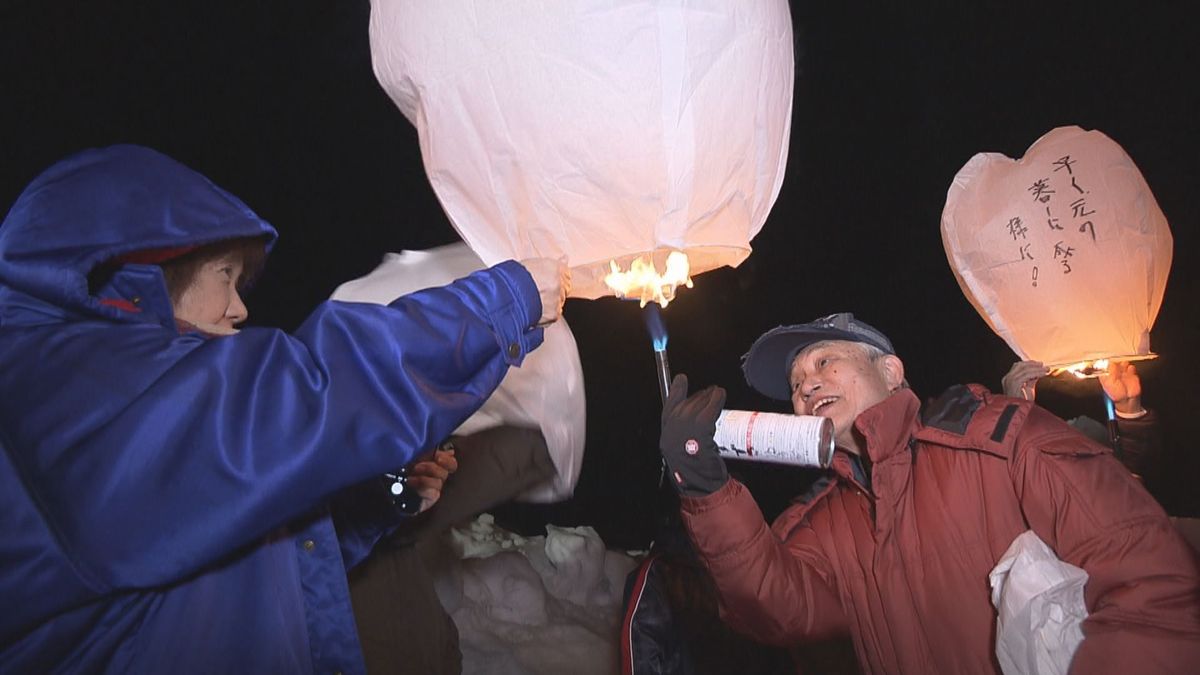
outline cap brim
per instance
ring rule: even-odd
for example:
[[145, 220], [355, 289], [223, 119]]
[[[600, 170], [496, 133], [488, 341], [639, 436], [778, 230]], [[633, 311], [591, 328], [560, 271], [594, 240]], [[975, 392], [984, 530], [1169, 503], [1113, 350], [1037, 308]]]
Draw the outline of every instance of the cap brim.
[[781, 326], [766, 333], [757, 340], [743, 358], [743, 370], [747, 383], [756, 390], [769, 397], [780, 400], [791, 400], [791, 390], [789, 379], [790, 362], [801, 349], [822, 340], [840, 340], [869, 343], [859, 334], [834, 328], [816, 328], [808, 326]]

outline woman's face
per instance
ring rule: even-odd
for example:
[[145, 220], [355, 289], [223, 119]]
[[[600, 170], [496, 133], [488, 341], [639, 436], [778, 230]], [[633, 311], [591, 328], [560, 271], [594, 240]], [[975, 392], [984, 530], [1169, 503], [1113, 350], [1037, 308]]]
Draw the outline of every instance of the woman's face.
[[231, 254], [203, 263], [188, 286], [173, 307], [176, 318], [198, 326], [213, 325], [231, 329], [247, 319], [248, 311], [241, 299], [237, 287], [243, 273], [243, 264], [240, 255]]

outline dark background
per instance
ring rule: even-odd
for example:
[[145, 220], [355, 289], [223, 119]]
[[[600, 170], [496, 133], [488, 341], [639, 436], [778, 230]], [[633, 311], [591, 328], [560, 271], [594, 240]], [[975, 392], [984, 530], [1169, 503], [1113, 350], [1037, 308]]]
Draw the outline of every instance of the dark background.
[[[729, 389], [729, 407], [780, 410], [744, 386], [737, 358], [763, 330], [849, 309], [888, 333], [905, 361], [911, 384], [925, 398], [960, 380], [998, 386], [1014, 357], [964, 299], [947, 264], [940, 239], [939, 216], [952, 175], [977, 151], [994, 151], [1018, 158], [1036, 138], [1058, 125], [1099, 129], [1121, 143], [1144, 173], [1175, 233], [1175, 261], [1151, 344], [1163, 358], [1142, 367], [1147, 403], [1164, 417], [1168, 457], [1148, 486], [1172, 513], [1197, 516], [1197, 452], [1193, 427], [1198, 342], [1196, 240], [1198, 42], [1188, 4], [1153, 8], [1133, 4], [1101, 13], [1077, 3], [1008, 4], [1002, 9], [966, 8], [950, 3], [904, 3], [907, 7], [882, 9], [871, 2], [794, 2], [797, 74], [789, 167], [781, 194], [746, 264], [701, 275], [666, 311], [672, 367], [691, 376], [694, 385], [718, 383]], [[153, 146], [208, 175], [277, 226], [282, 236], [264, 277], [248, 297], [253, 323], [293, 328], [340, 283], [371, 271], [385, 251], [428, 248], [457, 240], [425, 178], [413, 129], [379, 88], [370, 67], [367, 0], [5, 2], [0, 5], [0, 207], [5, 213], [25, 184], [50, 163], [76, 150], [124, 141]], [[570, 300], [565, 311], [581, 351], [589, 409], [587, 453], [575, 499], [555, 506], [510, 508], [501, 515], [518, 527], [591, 524], [615, 547], [644, 547], [654, 532], [658, 398], [652, 354], [636, 303]], [[770, 515], [812, 478], [803, 469], [740, 469]], [[1039, 400], [1062, 415], [1103, 415], [1098, 384], [1040, 387]]]

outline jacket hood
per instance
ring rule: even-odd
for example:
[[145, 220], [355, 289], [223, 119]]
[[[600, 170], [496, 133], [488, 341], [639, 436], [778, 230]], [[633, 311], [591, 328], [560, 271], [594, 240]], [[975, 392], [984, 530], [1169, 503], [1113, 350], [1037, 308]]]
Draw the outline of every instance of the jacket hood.
[[8, 314], [15, 304], [28, 306], [30, 298], [72, 312], [124, 319], [127, 314], [88, 295], [88, 274], [99, 264], [148, 251], [182, 250], [227, 239], [262, 236], [269, 250], [277, 236], [275, 229], [236, 198], [195, 171], [154, 150], [129, 144], [83, 151], [54, 164], [35, 179], [18, 198], [0, 228], [0, 318]]

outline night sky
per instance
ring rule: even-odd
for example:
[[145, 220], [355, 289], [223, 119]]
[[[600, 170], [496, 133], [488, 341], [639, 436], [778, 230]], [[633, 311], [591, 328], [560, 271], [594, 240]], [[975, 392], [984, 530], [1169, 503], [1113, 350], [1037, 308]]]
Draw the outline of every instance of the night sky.
[[[1196, 234], [1200, 104], [1195, 73], [1200, 50], [1186, 2], [1169, 9], [1129, 8], [1101, 15], [1076, 3], [1043, 3], [984, 10], [951, 3], [898, 3], [906, 7], [881, 10], [877, 3], [793, 2], [798, 65], [789, 164], [780, 197], [744, 265], [701, 275], [666, 311], [671, 365], [698, 385], [719, 384], [729, 389], [728, 407], [782, 410], [743, 384], [738, 357], [767, 328], [849, 310], [889, 334], [905, 363], [910, 384], [924, 399], [955, 383], [974, 380], [995, 388], [1015, 357], [962, 296], [943, 253], [938, 224], [950, 179], [975, 152], [993, 151], [1016, 157], [1050, 128], [1073, 124], [1102, 131], [1122, 145], [1141, 169], [1173, 229], [1176, 257], [1151, 345], [1162, 358], [1142, 368], [1146, 403], [1164, 416], [1167, 460], [1148, 485], [1171, 513], [1200, 516], [1196, 433], [1185, 425], [1195, 413], [1200, 323], [1193, 315], [1199, 295]], [[282, 233], [264, 277], [250, 293], [251, 323], [292, 329], [341, 282], [368, 273], [386, 251], [428, 248], [457, 240], [424, 175], [414, 130], [377, 85], [370, 65], [367, 0], [286, 1], [54, 2], [2, 0], [0, 17], [0, 207], [5, 213], [25, 184], [52, 162], [79, 149], [127, 141], [154, 147], [197, 169], [242, 198]], [[536, 528], [545, 522], [594, 525], [612, 546], [643, 547], [653, 535], [658, 475], [658, 396], [650, 346], [637, 303], [605, 300], [567, 302], [566, 315], [580, 348], [589, 407], [586, 460], [575, 498], [564, 504], [502, 511], [513, 527]], [[813, 478], [808, 470], [738, 469], [770, 516]], [[1039, 388], [1040, 401], [1061, 414], [1103, 416], [1098, 384]]]

